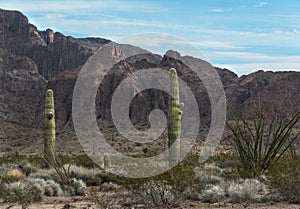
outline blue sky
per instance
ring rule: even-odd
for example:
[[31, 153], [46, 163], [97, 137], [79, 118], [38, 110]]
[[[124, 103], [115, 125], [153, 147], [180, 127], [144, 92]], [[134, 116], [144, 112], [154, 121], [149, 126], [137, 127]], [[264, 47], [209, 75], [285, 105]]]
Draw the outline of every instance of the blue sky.
[[[187, 41], [205, 54], [214, 66], [226, 67], [239, 75], [247, 74], [260, 69], [267, 70], [295, 70], [300, 71], [300, 0], [265, 0], [261, 1], [251, 0], [212, 0], [202, 1], [198, 0], [192, 1], [160, 1], [156, 0], [150, 1], [138, 0], [134, 1], [126, 0], [101, 1], [83, 0], [58, 0], [46, 1], [38, 0], [27, 1], [7, 0], [0, 4], [0, 8], [18, 10], [28, 16], [30, 22], [42, 30], [49, 28], [75, 37], [85, 37], [90, 36], [107, 38], [113, 40], [117, 40], [122, 37], [134, 34], [153, 32], [157, 33], [157, 38], [151, 42], [136, 39], [133, 43], [151, 50], [153, 45], [164, 45], [176, 47], [175, 39], [163, 40], [165, 36], [158, 33], [168, 34]], [[156, 48], [156, 53], [164, 54], [165, 47]]]

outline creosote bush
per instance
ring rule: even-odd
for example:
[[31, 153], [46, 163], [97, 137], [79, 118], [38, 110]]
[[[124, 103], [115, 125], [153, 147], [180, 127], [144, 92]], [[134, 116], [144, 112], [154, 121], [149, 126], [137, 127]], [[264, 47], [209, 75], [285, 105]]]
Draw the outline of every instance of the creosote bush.
[[265, 185], [259, 181], [255, 179], [241, 179], [238, 181], [234, 180], [230, 181], [222, 181], [218, 183], [214, 184], [207, 185], [201, 192], [201, 198], [203, 202], [207, 202], [211, 203], [223, 201], [227, 201], [235, 203], [239, 203], [247, 201], [251, 201], [254, 200], [255, 195], [259, 194], [259, 192], [264, 191], [265, 187]]
[[205, 189], [203, 190], [202, 191], [201, 196], [201, 200], [204, 202], [214, 203], [215, 202], [219, 202], [225, 199], [226, 197], [226, 191], [225, 184], [221, 183], [217, 184], [219, 185], [207, 185]]
[[284, 157], [277, 162], [273, 164], [268, 175], [268, 177], [270, 181], [271, 186], [279, 191], [287, 201], [294, 203], [300, 203], [300, 158], [286, 157]]
[[47, 180], [36, 178], [26, 178], [25, 181], [39, 189], [43, 195], [48, 196], [60, 196], [64, 195], [64, 193], [60, 185], [61, 184], [59, 184], [53, 180]]
[[240, 202], [251, 201], [255, 195], [264, 190], [265, 186], [264, 184], [263, 184], [259, 181], [255, 179], [246, 179], [239, 182], [233, 182], [229, 185], [228, 190], [228, 194], [231, 202]]
[[17, 181], [19, 182], [8, 183], [3, 185], [3, 188], [5, 192], [3, 192], [2, 197], [7, 202], [17, 202], [21, 204], [23, 205], [21, 206], [26, 206], [31, 203], [41, 201], [43, 196], [40, 189], [36, 187], [25, 181]]
[[198, 158], [193, 156], [189, 156], [183, 161], [168, 171], [162, 174], [153, 177], [141, 179], [135, 179], [127, 182], [124, 186], [136, 197], [139, 195], [140, 201], [146, 204], [152, 203], [152, 204], [157, 206], [161, 205], [168, 206], [178, 206], [187, 196], [187, 195], [195, 190], [199, 187], [192, 164], [195, 164], [194, 160], [198, 162]]

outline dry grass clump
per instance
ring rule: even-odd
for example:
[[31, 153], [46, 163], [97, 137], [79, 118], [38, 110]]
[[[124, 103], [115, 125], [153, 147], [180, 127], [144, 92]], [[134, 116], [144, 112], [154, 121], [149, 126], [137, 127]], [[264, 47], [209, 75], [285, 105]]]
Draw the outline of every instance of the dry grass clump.
[[18, 169], [10, 169], [12, 170], [8, 170], [2, 177], [2, 181], [5, 182], [15, 182], [21, 180], [25, 178], [25, 175]]

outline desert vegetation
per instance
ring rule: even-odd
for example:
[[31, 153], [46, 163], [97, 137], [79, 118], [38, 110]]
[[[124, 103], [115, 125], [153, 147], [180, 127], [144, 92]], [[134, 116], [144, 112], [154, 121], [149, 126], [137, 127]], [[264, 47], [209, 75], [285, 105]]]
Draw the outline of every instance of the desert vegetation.
[[[151, 208], [202, 207], [206, 204], [220, 207], [229, 204], [245, 204], [277, 202], [283, 201], [298, 204], [300, 203], [300, 156], [294, 146], [299, 139], [299, 129], [300, 112], [289, 117], [284, 117], [278, 113], [268, 113], [263, 109], [259, 109], [252, 118], [247, 118], [241, 114], [235, 114], [232, 121], [227, 122], [226, 132], [230, 135], [227, 140], [231, 144], [233, 149], [229, 152], [218, 152], [205, 163], [200, 164], [198, 152], [190, 152], [183, 161], [179, 162], [180, 148], [180, 110], [179, 97], [171, 99], [169, 113], [172, 117], [168, 118], [169, 146], [175, 142], [174, 149], [171, 149], [169, 163], [175, 166], [171, 169], [159, 175], [147, 178], [132, 179], [114, 175], [101, 168], [86, 155], [75, 156], [55, 152], [55, 118], [53, 92], [49, 89], [46, 94], [45, 127], [45, 147], [43, 156], [22, 156], [18, 155], [0, 158], [0, 194], [1, 204], [8, 208], [16, 204], [26, 208], [36, 202], [42, 202], [45, 198], [68, 197], [82, 197], [88, 203], [85, 208]], [[105, 156], [103, 160], [105, 169], [109, 167], [114, 156]], [[174, 95], [178, 95], [178, 86], [171, 86], [175, 91]], [[176, 70], [171, 70], [171, 75], [177, 79]], [[66, 207], [73, 202], [65, 202]], [[138, 153], [136, 157], [141, 157]]]

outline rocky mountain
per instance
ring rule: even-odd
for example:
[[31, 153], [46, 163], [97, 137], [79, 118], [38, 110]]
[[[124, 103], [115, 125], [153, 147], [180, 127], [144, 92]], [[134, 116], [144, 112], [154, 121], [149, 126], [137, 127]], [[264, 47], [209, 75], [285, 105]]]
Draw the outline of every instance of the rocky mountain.
[[[0, 10], [0, 125], [0, 154], [12, 152], [16, 149], [23, 150], [27, 153], [38, 153], [42, 144], [42, 133], [45, 90], [49, 88], [53, 89], [55, 95], [56, 119], [58, 134], [58, 142], [65, 146], [78, 151], [80, 147], [73, 130], [72, 115], [72, 97], [75, 83], [80, 71], [89, 58], [105, 45], [112, 41], [99, 38], [84, 38], [78, 39], [50, 30], [40, 31], [21, 13], [17, 11]], [[169, 55], [176, 52], [169, 51], [163, 56], [157, 55], [133, 46], [117, 44], [106, 56], [119, 57], [125, 56], [124, 51], [120, 51], [120, 46], [127, 51], [143, 52], [119, 62], [113, 66], [99, 87], [97, 96], [95, 101], [97, 122], [102, 129], [113, 126], [110, 109], [112, 95], [122, 80], [141, 69], [152, 68], [168, 69], [172, 66], [176, 68], [181, 79], [188, 83], [194, 93], [200, 107], [201, 129], [209, 128], [211, 111], [209, 97], [203, 83], [187, 65], [180, 60], [185, 58], [178, 53], [175, 57]], [[228, 102], [233, 107], [244, 113], [253, 114], [253, 105], [260, 103], [275, 111], [281, 111], [287, 113], [294, 113], [300, 111], [300, 72], [268, 72], [260, 71], [240, 77], [227, 69], [216, 68], [222, 82]], [[168, 97], [165, 92], [151, 89], [137, 94], [130, 105], [130, 115], [132, 123], [136, 125], [147, 125], [149, 112], [158, 108], [166, 112]], [[198, 59], [185, 57], [200, 66], [205, 66], [205, 61]], [[133, 80], [133, 88], [139, 89], [139, 84]], [[231, 118], [231, 110], [227, 116]]]

